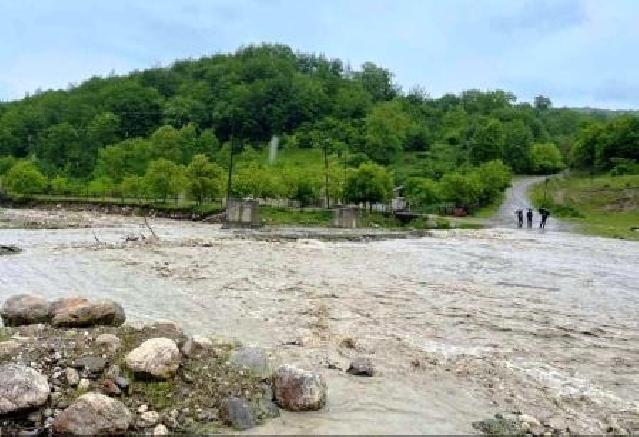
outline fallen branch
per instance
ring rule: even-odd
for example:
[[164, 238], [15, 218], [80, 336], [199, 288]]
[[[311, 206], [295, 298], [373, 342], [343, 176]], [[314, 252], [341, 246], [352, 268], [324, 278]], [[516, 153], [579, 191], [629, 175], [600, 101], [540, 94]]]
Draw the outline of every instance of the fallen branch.
[[159, 239], [158, 235], [157, 235], [149, 224], [147, 218], [145, 214], [144, 217], [144, 222], [146, 226], [150, 231], [155, 239], [159, 240]]
[[97, 236], [94, 230], [92, 228], [92, 233], [97, 244], [100, 244], [101, 242]]

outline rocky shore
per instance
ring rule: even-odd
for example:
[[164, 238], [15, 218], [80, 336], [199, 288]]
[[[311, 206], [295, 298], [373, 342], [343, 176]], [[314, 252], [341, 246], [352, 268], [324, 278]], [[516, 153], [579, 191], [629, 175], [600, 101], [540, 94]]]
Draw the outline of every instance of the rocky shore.
[[327, 395], [326, 383], [321, 375], [288, 365], [277, 366], [277, 359], [261, 348], [245, 346], [214, 337], [188, 336], [173, 322], [137, 323], [125, 324], [125, 315], [121, 305], [109, 300], [94, 301], [80, 297], [63, 298], [50, 302], [38, 296], [18, 295], [6, 300], [0, 311], [5, 328], [0, 328], [0, 435], [68, 435], [125, 434], [165, 435], [171, 433], [218, 433], [230, 428], [246, 430], [280, 414], [280, 408], [292, 411], [318, 410], [325, 406]]

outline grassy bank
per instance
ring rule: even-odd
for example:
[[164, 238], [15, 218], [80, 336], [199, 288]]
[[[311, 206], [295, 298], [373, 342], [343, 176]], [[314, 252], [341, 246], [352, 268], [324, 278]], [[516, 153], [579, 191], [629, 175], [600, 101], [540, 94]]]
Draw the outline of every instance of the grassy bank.
[[630, 175], [614, 177], [607, 175], [594, 176], [582, 175], [576, 175], [567, 177], [552, 179], [546, 184], [542, 183], [533, 187], [530, 194], [536, 207], [544, 206], [551, 210], [552, 214], [576, 224], [579, 229], [584, 233], [606, 237], [639, 240], [639, 232], [633, 229], [639, 226], [639, 175]]

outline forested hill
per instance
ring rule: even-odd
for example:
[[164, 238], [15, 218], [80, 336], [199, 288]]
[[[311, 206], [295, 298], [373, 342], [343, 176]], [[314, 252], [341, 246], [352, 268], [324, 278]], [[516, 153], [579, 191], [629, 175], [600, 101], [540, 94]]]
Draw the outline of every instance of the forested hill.
[[391, 169], [397, 183], [412, 177], [437, 181], [445, 174], [470, 168], [492, 160], [501, 160], [516, 173], [547, 172], [561, 168], [581, 124], [605, 116], [566, 109], [555, 109], [548, 98], [540, 96], [531, 104], [517, 102], [514, 95], [505, 91], [468, 91], [432, 99], [421, 89], [403, 91], [394, 83], [391, 71], [367, 62], [356, 70], [351, 70], [340, 60], [296, 52], [283, 45], [245, 46], [234, 53], [176, 62], [169, 68], [155, 68], [120, 76], [90, 79], [67, 90], [39, 92], [22, 100], [0, 104], [0, 158], [0, 176], [18, 159], [27, 158], [48, 178], [83, 183], [94, 180], [116, 188], [128, 176], [143, 177], [151, 162], [161, 159], [186, 167], [196, 155], [203, 155], [223, 168], [228, 158], [228, 143], [232, 138], [236, 148], [258, 155], [275, 134], [281, 139], [280, 146], [288, 151], [326, 147], [340, 165], [355, 167], [369, 160]]

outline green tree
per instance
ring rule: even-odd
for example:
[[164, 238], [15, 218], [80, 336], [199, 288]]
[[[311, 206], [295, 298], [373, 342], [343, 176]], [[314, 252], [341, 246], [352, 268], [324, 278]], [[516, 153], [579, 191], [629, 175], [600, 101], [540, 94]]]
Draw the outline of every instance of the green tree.
[[142, 177], [135, 175], [130, 175], [123, 178], [120, 184], [120, 192], [123, 197], [131, 197], [140, 200], [144, 193], [144, 181]]
[[370, 204], [389, 200], [392, 192], [392, 178], [390, 174], [384, 167], [371, 163], [362, 163], [357, 170], [351, 172], [346, 179], [344, 189], [344, 193], [346, 200], [356, 203], [367, 202]]
[[531, 153], [532, 161], [532, 168], [535, 173], [547, 174], [556, 172], [562, 170], [565, 166], [561, 153], [557, 146], [552, 143], [533, 144]]
[[40, 171], [32, 161], [19, 161], [7, 172], [2, 181], [5, 188], [9, 193], [16, 194], [36, 194], [43, 193], [46, 189], [48, 184], [48, 180]]
[[194, 156], [186, 171], [187, 190], [191, 198], [195, 199], [198, 204], [202, 204], [205, 198], [214, 198], [220, 194], [223, 171], [219, 166], [209, 161], [205, 155], [200, 154]]
[[364, 152], [371, 158], [378, 163], [387, 164], [391, 163], [402, 149], [408, 130], [411, 125], [411, 121], [409, 117], [397, 102], [390, 102], [376, 105], [366, 117], [366, 142]]
[[414, 177], [408, 179], [405, 188], [408, 199], [412, 205], [420, 206], [424, 206], [436, 204], [441, 201], [441, 191], [438, 182], [427, 178]]
[[165, 202], [169, 196], [174, 196], [178, 194], [182, 188], [184, 183], [183, 172], [181, 167], [173, 162], [163, 158], [150, 162], [144, 177], [144, 183], [147, 190], [151, 195]]
[[471, 140], [470, 151], [471, 162], [478, 164], [484, 162], [496, 159], [501, 159], [503, 155], [504, 141], [504, 131], [502, 123], [496, 119], [490, 119], [486, 122], [481, 124], [476, 131]]
[[441, 191], [444, 200], [454, 203], [456, 206], [471, 209], [479, 203], [483, 188], [482, 183], [477, 173], [463, 174], [455, 172], [449, 173], [443, 176], [440, 182]]

